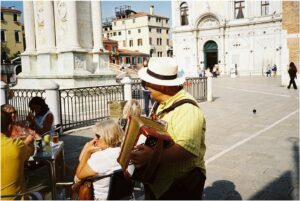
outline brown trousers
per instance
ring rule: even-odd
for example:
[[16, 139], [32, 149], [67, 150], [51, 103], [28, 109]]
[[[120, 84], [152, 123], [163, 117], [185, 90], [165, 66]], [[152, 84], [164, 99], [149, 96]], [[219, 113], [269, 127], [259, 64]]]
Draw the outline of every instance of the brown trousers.
[[173, 184], [170, 187], [168, 191], [164, 193], [161, 197], [157, 198], [154, 195], [154, 194], [147, 185], [146, 183], [145, 185], [145, 199], [148, 200], [156, 200], [154, 199], [163, 200], [201, 200], [204, 186], [206, 178], [204, 174], [201, 172], [200, 168], [194, 168], [194, 169], [184, 176], [175, 180]]

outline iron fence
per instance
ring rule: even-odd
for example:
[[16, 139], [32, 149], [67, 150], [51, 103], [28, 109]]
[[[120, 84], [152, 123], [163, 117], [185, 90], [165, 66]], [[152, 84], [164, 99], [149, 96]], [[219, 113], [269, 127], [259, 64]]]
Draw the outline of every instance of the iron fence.
[[[113, 101], [120, 101], [124, 100], [124, 84], [117, 84], [119, 85], [101, 86], [66, 89], [60, 89], [59, 92], [61, 123], [63, 130], [65, 131], [94, 124], [97, 120], [108, 118], [109, 114], [109, 107], [108, 102]], [[28, 104], [32, 97], [38, 96], [45, 98], [45, 90], [15, 89], [10, 89], [9, 104], [13, 105], [18, 110], [18, 117], [17, 121], [24, 121], [29, 111], [29, 107]], [[206, 100], [207, 88], [207, 78], [187, 78], [184, 87], [198, 102]], [[140, 79], [134, 79], [131, 85], [132, 89], [132, 98], [138, 100], [144, 112], [144, 97], [143, 90]]]
[[25, 89], [10, 89], [8, 93], [9, 98], [8, 101], [9, 104], [14, 106], [16, 109], [18, 113], [17, 117], [17, 121], [25, 121], [29, 111], [30, 111], [29, 106], [29, 102], [33, 97], [38, 96], [44, 98], [45, 98], [45, 90], [41, 90]]
[[184, 85], [185, 90], [191, 94], [198, 102], [205, 101], [207, 100], [207, 78], [201, 78], [195, 77], [193, 78], [186, 78], [186, 81]]
[[124, 100], [124, 85], [112, 85], [108, 86], [87, 87], [83, 88], [63, 89], [59, 90], [59, 94], [61, 102], [61, 118], [63, 130], [65, 131], [94, 124], [97, 120], [102, 119], [108, 118], [109, 114], [108, 103], [110, 101], [120, 100]]

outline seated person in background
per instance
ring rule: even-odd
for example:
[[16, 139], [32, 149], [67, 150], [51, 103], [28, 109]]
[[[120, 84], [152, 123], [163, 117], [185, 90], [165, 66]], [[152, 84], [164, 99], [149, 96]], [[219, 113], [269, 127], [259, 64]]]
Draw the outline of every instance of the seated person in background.
[[54, 127], [53, 125], [54, 119], [53, 115], [49, 109], [48, 105], [44, 102], [46, 101], [40, 97], [34, 97], [30, 100], [29, 105], [31, 112], [28, 114], [27, 119], [30, 123], [30, 128], [34, 130], [39, 134], [42, 135], [46, 133], [50, 134], [54, 132]]
[[[81, 179], [92, 176], [100, 175], [106, 175], [112, 173], [113, 171], [121, 168], [117, 161], [118, 156], [120, 151], [120, 146], [122, 142], [124, 134], [122, 130], [116, 122], [111, 119], [107, 119], [109, 120], [104, 120], [95, 124], [94, 130], [96, 138], [86, 143], [81, 153], [79, 159], [79, 163], [76, 172], [75, 181], [76, 178]], [[95, 182], [94, 183], [94, 195], [96, 199], [104, 200], [107, 198], [110, 178], [108, 177]]]
[[17, 111], [16, 110], [13, 106], [8, 104], [5, 104], [1, 106], [1, 110], [9, 115], [12, 121], [9, 132], [10, 137], [14, 139], [19, 137], [22, 139], [26, 139], [27, 135], [29, 134], [33, 136], [34, 138], [38, 137], [38, 134], [34, 131], [31, 129], [26, 126], [28, 125], [23, 125], [19, 123], [16, 122], [17, 115]]
[[[34, 152], [33, 139], [33, 135], [28, 135], [24, 141], [20, 139], [13, 139], [10, 137], [9, 130], [10, 125], [12, 122], [11, 118], [9, 114], [1, 110], [1, 190], [0, 195], [10, 195], [25, 192], [24, 173], [24, 164]], [[4, 199], [21, 199], [21, 197], [10, 197]]]
[[123, 115], [121, 119], [120, 118], [119, 123], [122, 129], [125, 131], [125, 130], [129, 116], [131, 115], [136, 116], [140, 116], [141, 114], [141, 107], [138, 101], [134, 99], [130, 100], [128, 100], [125, 105], [123, 109]]

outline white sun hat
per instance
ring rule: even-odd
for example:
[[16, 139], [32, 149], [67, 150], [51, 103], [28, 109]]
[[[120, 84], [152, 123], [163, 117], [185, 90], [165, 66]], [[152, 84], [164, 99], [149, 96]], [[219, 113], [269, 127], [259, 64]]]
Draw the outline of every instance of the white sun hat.
[[181, 85], [185, 82], [185, 78], [183, 74], [184, 73], [178, 73], [178, 66], [173, 58], [169, 57], [151, 57], [149, 60], [147, 68], [143, 68], [140, 70], [138, 72], [139, 77], [146, 82], [158, 85], [167, 86], [176, 86]]

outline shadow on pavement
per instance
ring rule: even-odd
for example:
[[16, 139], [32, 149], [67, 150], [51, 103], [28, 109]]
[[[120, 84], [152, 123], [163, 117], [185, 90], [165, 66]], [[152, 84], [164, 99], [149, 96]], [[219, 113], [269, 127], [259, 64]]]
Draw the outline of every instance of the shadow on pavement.
[[203, 192], [203, 200], [242, 200], [242, 198], [239, 192], [235, 190], [235, 186], [233, 182], [226, 180], [218, 180], [220, 181], [215, 181], [210, 187], [206, 187]]
[[280, 177], [274, 180], [274, 181], [267, 185], [261, 190], [249, 199], [252, 200], [262, 200], [266, 199], [271, 200], [299, 200], [299, 139], [293, 137], [288, 139], [292, 144], [293, 155], [295, 167], [294, 171], [287, 171], [283, 173]]

